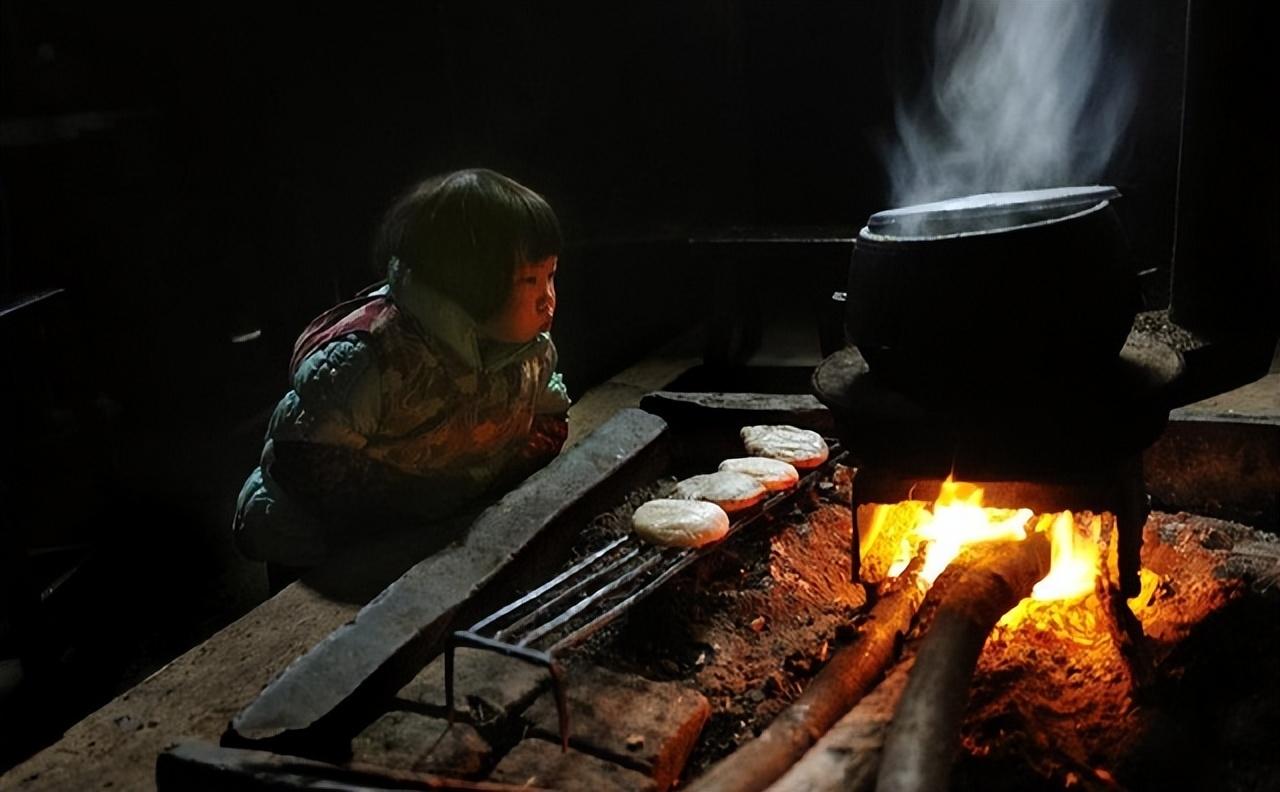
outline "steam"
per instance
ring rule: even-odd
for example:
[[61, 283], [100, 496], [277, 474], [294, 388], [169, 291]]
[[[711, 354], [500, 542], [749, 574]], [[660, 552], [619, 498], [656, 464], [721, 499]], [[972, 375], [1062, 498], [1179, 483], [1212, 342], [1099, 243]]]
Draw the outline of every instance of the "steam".
[[950, 0], [945, 2], [934, 30], [934, 57], [918, 95], [895, 102], [896, 142], [887, 153], [893, 206], [905, 206], [969, 194], [1098, 183], [1132, 115], [1135, 82], [1127, 65], [1110, 50], [1107, 29], [1108, 3], [1103, 0]]

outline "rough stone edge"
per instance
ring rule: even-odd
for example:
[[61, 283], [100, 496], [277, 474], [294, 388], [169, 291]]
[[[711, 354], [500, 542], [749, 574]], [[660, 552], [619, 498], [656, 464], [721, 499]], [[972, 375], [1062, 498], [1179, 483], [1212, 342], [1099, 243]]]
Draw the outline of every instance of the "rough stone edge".
[[1167, 511], [1186, 511], [1220, 519], [1242, 522], [1273, 531], [1280, 527], [1280, 485], [1280, 414], [1268, 420], [1251, 419], [1233, 420], [1227, 417], [1179, 416], [1175, 412], [1161, 436], [1143, 454], [1144, 476], [1148, 493], [1155, 499], [1157, 508]]
[[752, 424], [787, 423], [819, 431], [831, 431], [835, 423], [828, 409], [814, 396], [806, 394], [771, 394], [718, 392], [714, 393], [656, 391], [645, 394], [640, 403], [640, 407], [673, 423], [691, 422], [702, 424], [713, 418], [728, 423], [743, 425]]

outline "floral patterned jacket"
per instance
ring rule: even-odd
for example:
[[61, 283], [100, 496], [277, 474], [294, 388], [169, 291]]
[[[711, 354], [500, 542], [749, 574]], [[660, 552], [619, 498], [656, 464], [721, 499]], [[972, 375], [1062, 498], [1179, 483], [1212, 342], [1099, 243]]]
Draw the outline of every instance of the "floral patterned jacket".
[[567, 434], [568, 395], [556, 369], [556, 351], [548, 333], [522, 345], [498, 344], [481, 338], [471, 317], [452, 301], [394, 272], [391, 285], [342, 304], [316, 318], [297, 340], [291, 367], [292, 389], [280, 400], [270, 421], [261, 460], [240, 491], [233, 528], [239, 550], [251, 558], [298, 566], [314, 565], [347, 541], [389, 528], [422, 525], [445, 517], [515, 484], [557, 454]]

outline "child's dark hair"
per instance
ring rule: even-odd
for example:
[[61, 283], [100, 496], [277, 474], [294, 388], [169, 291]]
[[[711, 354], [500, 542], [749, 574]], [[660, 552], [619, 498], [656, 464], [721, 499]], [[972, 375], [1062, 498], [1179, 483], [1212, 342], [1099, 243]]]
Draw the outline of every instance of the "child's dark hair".
[[515, 269], [521, 261], [538, 261], [560, 252], [562, 241], [558, 220], [543, 196], [498, 173], [484, 169], [466, 169], [426, 179], [394, 203], [382, 221], [373, 248], [375, 266], [387, 267], [393, 258], [399, 260], [402, 270], [391, 277], [410, 277], [455, 301], [478, 321], [485, 320], [501, 307], [512, 289]]

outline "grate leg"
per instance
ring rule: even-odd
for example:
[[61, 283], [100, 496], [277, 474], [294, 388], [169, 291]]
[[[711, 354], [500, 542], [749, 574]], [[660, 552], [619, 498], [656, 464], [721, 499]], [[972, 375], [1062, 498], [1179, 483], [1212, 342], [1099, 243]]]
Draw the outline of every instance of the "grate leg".
[[567, 752], [570, 733], [570, 720], [566, 692], [566, 686], [567, 682], [562, 667], [559, 662], [553, 660], [549, 665], [549, 668], [556, 705], [558, 718], [558, 725], [561, 739], [562, 753]]

